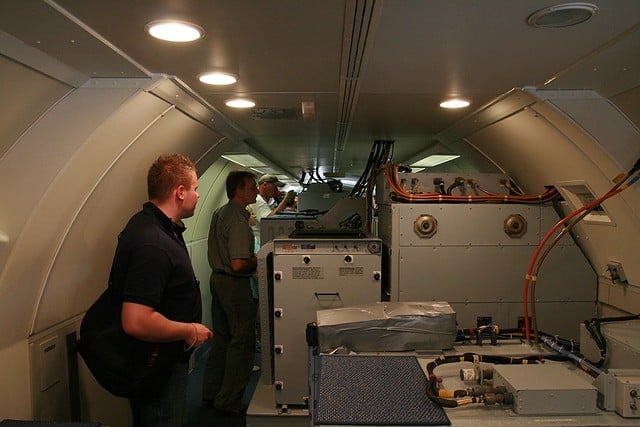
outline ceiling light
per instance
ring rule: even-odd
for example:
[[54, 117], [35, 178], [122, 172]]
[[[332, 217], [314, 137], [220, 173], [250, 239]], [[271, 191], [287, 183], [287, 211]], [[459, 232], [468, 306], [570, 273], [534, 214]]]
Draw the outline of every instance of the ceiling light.
[[535, 27], [556, 28], [561, 28], [579, 24], [588, 20], [598, 12], [598, 7], [590, 3], [578, 2], [573, 2], [551, 6], [537, 11], [530, 15], [527, 19], [528, 24]]
[[434, 154], [426, 157], [410, 165], [411, 168], [418, 168], [433, 167], [452, 160], [456, 159], [460, 157], [460, 155], [442, 154]]
[[234, 74], [230, 73], [222, 72], [209, 72], [198, 75], [198, 77], [201, 82], [206, 84], [217, 85], [229, 85], [237, 82], [238, 76]]
[[245, 99], [239, 98], [241, 99], [234, 99], [226, 101], [226, 105], [233, 108], [250, 108], [255, 106], [255, 104], [252, 100]]
[[448, 109], [455, 109], [464, 108], [470, 105], [470, 102], [466, 100], [462, 99], [450, 99], [439, 103], [440, 107]]
[[221, 156], [222, 157], [241, 166], [252, 168], [261, 167], [266, 167], [267, 165], [266, 163], [247, 153], [229, 153]]
[[163, 21], [154, 21], [146, 25], [145, 30], [152, 36], [161, 40], [176, 42], [188, 42], [199, 39], [204, 36], [204, 30], [200, 27], [191, 23], [178, 21], [161, 20]]

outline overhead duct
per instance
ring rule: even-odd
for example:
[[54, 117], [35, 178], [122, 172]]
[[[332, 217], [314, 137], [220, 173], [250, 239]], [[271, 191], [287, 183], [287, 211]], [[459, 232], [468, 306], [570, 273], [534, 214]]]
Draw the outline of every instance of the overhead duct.
[[364, 70], [383, 4], [383, 0], [351, 0], [346, 2], [340, 75], [340, 81], [337, 118], [338, 116], [334, 154], [334, 169], [336, 169], [339, 155], [344, 149], [350, 128], [359, 93], [360, 79], [361, 74]]

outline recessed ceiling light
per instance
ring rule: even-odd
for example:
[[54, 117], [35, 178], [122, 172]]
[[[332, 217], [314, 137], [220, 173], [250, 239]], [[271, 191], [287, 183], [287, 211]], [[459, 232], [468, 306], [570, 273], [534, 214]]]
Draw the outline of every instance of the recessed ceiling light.
[[415, 168], [419, 168], [432, 167], [452, 160], [456, 159], [460, 157], [460, 155], [453, 154], [434, 154], [426, 157], [410, 165], [410, 167]]
[[255, 102], [251, 101], [251, 100], [239, 98], [240, 99], [234, 99], [226, 101], [226, 105], [233, 108], [250, 108], [255, 106]]
[[530, 15], [527, 19], [528, 24], [535, 27], [556, 28], [561, 28], [576, 25], [586, 21], [596, 14], [599, 10], [597, 6], [589, 3], [579, 2], [568, 3], [560, 4], [541, 9]]
[[161, 40], [176, 42], [188, 42], [199, 39], [204, 36], [204, 30], [200, 27], [191, 23], [180, 21], [175, 21], [164, 20], [160, 21], [155, 21], [151, 22], [145, 26], [145, 30], [152, 36]]
[[235, 74], [223, 72], [209, 72], [198, 75], [200, 81], [206, 84], [217, 85], [229, 85], [237, 82], [238, 78]]
[[450, 99], [439, 103], [440, 107], [450, 109], [455, 109], [464, 108], [470, 105], [470, 102], [466, 100], [462, 99]]
[[252, 168], [255, 167], [266, 167], [267, 165], [265, 162], [248, 153], [227, 153], [220, 156], [239, 165]]

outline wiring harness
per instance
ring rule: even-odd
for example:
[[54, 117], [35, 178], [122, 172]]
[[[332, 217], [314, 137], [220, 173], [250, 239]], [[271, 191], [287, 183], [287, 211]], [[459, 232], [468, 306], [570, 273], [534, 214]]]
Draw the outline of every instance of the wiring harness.
[[516, 190], [512, 183], [505, 182], [505, 186], [510, 189], [510, 194], [502, 194], [492, 193], [484, 189], [474, 180], [469, 180], [469, 183], [476, 194], [466, 195], [451, 195], [453, 189], [465, 184], [465, 180], [461, 178], [456, 179], [454, 183], [444, 190], [444, 183], [434, 183], [441, 189], [436, 192], [421, 192], [415, 193], [406, 191], [401, 184], [397, 173], [403, 168], [400, 165], [389, 162], [385, 166], [385, 172], [386, 178], [393, 192], [391, 198], [397, 201], [424, 203], [506, 203], [537, 204], [546, 203], [561, 197], [554, 187], [549, 187], [544, 193], [536, 195], [526, 195]]
[[354, 186], [349, 197], [365, 197], [366, 210], [367, 214], [364, 225], [366, 230], [371, 231], [373, 220], [373, 195], [377, 176], [383, 165], [389, 161], [393, 155], [394, 140], [376, 140], [371, 148], [369, 156], [363, 172]]
[[[640, 178], [640, 159], [638, 159], [632, 168], [625, 174], [614, 179], [615, 184], [609, 191], [599, 198], [574, 211], [560, 220], [549, 230], [535, 250], [531, 260], [525, 277], [525, 281], [523, 289], [523, 306], [525, 325], [526, 340], [531, 342], [531, 330], [533, 333], [533, 341], [537, 346], [539, 342], [535, 304], [535, 292], [536, 284], [540, 269], [546, 257], [550, 251], [561, 239], [566, 234], [579, 222], [595, 209], [599, 207], [604, 201], [618, 194], [636, 183]], [[531, 322], [529, 319], [529, 310], [531, 307]], [[556, 231], [557, 233], [549, 243], [549, 241]]]
[[496, 364], [524, 365], [534, 363], [542, 363], [546, 360], [566, 361], [566, 357], [553, 355], [549, 356], [537, 355], [522, 357], [515, 357], [491, 355], [482, 355], [474, 353], [465, 353], [461, 355], [440, 356], [426, 365], [428, 383], [426, 389], [427, 397], [432, 401], [444, 407], [452, 408], [472, 404], [481, 404], [489, 405], [498, 404], [512, 404], [513, 396], [503, 387], [480, 386], [464, 389], [448, 390], [441, 387], [442, 379], [435, 375], [434, 371], [438, 366], [449, 363], [470, 362], [477, 366], [482, 362]]

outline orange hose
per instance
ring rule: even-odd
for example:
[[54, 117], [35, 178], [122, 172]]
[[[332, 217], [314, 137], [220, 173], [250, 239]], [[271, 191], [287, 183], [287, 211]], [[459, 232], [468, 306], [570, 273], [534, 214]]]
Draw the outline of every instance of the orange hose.
[[528, 314], [528, 300], [529, 284], [532, 278], [531, 274], [533, 270], [536, 261], [539, 255], [541, 250], [554, 232], [566, 222], [585, 210], [594, 208], [600, 204], [605, 200], [621, 192], [625, 188], [617, 188], [617, 186], [601, 197], [576, 210], [559, 221], [548, 231], [534, 252], [525, 278], [525, 282], [523, 292], [523, 305], [526, 339], [528, 343], [530, 339], [530, 326]]

